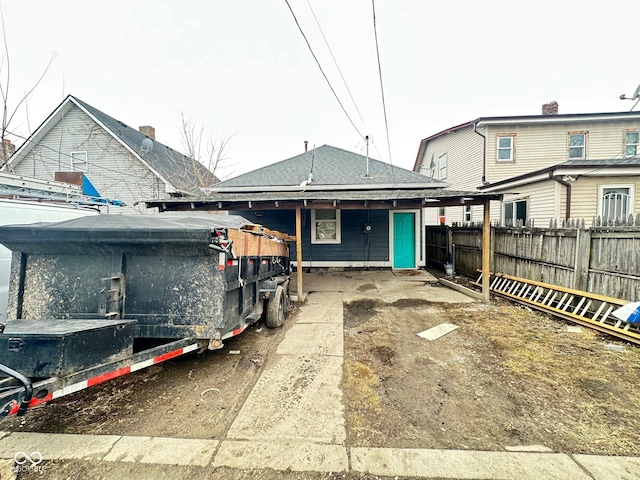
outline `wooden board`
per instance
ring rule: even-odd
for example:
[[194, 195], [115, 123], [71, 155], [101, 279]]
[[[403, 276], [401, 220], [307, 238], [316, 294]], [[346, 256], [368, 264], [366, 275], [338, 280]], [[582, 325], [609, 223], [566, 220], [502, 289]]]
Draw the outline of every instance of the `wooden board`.
[[232, 229], [228, 229], [228, 238], [233, 241], [232, 250], [236, 256], [263, 256], [286, 257], [289, 255], [286, 243], [272, 238], [267, 237], [257, 232], [255, 233]]

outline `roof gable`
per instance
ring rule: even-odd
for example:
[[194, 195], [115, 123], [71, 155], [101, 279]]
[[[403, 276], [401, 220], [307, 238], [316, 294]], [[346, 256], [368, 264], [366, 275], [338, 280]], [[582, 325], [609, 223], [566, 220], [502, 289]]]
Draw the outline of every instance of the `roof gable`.
[[[334, 187], [347, 188], [351, 186], [361, 188], [365, 186], [373, 189], [394, 186], [398, 188], [413, 186], [440, 188], [445, 187], [445, 183], [420, 174], [373, 159], [362, 155], [327, 145], [323, 145], [300, 155], [263, 167], [215, 185], [214, 190], [219, 191], [264, 187], [294, 187], [321, 188], [330, 189]], [[369, 175], [367, 177], [367, 162]]]
[[65, 99], [18, 149], [9, 161], [9, 165], [17, 165], [46, 135], [71, 108], [78, 107], [133, 154], [167, 185], [178, 191], [198, 193], [201, 187], [209, 186], [219, 180], [204, 165], [168, 147], [157, 141], [153, 140], [149, 147], [149, 141], [143, 143], [148, 137], [137, 130], [89, 105], [72, 95], [68, 95]]

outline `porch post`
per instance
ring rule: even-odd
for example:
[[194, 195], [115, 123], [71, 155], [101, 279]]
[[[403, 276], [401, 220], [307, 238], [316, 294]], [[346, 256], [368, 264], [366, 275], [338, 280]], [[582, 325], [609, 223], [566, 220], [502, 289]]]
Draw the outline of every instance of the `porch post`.
[[297, 288], [298, 302], [302, 302], [303, 298], [302, 271], [302, 246], [301, 211], [301, 207], [296, 205], [296, 256], [297, 268], [296, 272], [297, 276]]
[[490, 302], [490, 267], [491, 249], [490, 234], [491, 230], [490, 221], [490, 202], [487, 198], [484, 202], [483, 235], [482, 246], [482, 269], [483, 273], [482, 278], [482, 291], [484, 302]]

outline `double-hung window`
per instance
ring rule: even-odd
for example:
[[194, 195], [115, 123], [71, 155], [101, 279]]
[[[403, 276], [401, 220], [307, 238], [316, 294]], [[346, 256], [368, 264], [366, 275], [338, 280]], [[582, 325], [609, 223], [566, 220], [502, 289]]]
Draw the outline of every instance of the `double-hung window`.
[[447, 178], [447, 169], [448, 157], [446, 153], [445, 154], [439, 157], [438, 165], [439, 171], [439, 179], [442, 180]]
[[587, 134], [585, 132], [576, 132], [568, 134], [568, 159], [586, 159]]
[[515, 138], [514, 135], [497, 135], [497, 162], [511, 162], [515, 160], [514, 149], [515, 146], [514, 143]]
[[340, 210], [322, 209], [313, 209], [311, 212], [312, 219], [311, 228], [311, 244], [337, 244], [341, 243], [341, 233]]
[[630, 131], [625, 133], [624, 155], [627, 157], [636, 156], [640, 154], [640, 131]]
[[88, 172], [88, 166], [87, 151], [75, 151], [70, 153], [71, 159], [71, 171], [77, 171]]

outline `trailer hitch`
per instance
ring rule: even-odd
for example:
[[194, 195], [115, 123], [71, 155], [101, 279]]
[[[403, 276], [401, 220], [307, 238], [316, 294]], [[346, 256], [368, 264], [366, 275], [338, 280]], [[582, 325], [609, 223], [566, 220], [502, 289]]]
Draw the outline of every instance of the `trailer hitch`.
[[[25, 414], [33, 396], [33, 389], [32, 382], [27, 377], [16, 371], [0, 363], [0, 371], [11, 377], [12, 377], [19, 381], [24, 387], [25, 391], [16, 413], [17, 416], [21, 416]], [[0, 412], [0, 416], [8, 416], [14, 409], [17, 404], [17, 400], [12, 400], [5, 404]]]

